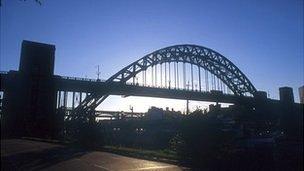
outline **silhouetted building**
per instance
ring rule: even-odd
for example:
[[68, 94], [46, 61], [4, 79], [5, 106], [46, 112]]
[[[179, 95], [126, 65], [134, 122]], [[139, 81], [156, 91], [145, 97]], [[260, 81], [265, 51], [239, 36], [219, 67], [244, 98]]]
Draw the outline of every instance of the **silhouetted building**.
[[263, 100], [267, 99], [267, 92], [263, 91], [257, 91], [254, 96], [259, 100]]
[[213, 112], [214, 111], [219, 111], [221, 108], [221, 104], [210, 104], [209, 107], [209, 111]]
[[279, 90], [280, 97], [280, 101], [284, 102], [285, 103], [294, 103], [294, 99], [293, 90], [291, 87], [280, 87]]
[[304, 86], [300, 86], [302, 87], [299, 87], [299, 95], [300, 103], [303, 104], [304, 104]]
[[5, 89], [3, 103], [4, 103], [3, 114], [3, 119], [1, 124], [2, 133], [4, 133], [8, 136], [35, 136], [39, 137], [52, 136], [54, 131], [55, 123], [56, 92], [55, 90], [53, 76], [54, 70], [55, 46], [51, 45], [27, 41], [23, 41], [22, 46], [19, 71], [10, 71], [5, 78], [1, 78], [3, 89]]
[[146, 115], [147, 118], [151, 120], [156, 120], [163, 119], [164, 113], [163, 109], [155, 107], [152, 106], [148, 111]]

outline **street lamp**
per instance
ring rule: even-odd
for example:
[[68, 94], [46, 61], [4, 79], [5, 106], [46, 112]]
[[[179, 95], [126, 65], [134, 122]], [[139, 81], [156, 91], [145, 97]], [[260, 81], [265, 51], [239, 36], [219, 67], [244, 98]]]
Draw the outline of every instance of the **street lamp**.
[[96, 71], [97, 77], [97, 81], [100, 81], [100, 77], [99, 79], [101, 72], [100, 71], [100, 67], [99, 69], [100, 65], [95, 66], [97, 67], [97, 73]]

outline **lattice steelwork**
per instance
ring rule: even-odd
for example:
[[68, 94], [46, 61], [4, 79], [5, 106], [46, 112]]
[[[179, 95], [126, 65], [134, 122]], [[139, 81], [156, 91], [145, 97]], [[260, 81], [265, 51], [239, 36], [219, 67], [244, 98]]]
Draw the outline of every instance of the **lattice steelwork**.
[[[140, 85], [145, 86], [149, 86], [165, 88], [170, 88], [192, 90], [198, 91], [219, 90], [223, 91], [230, 90], [236, 95], [241, 96], [248, 95], [252, 95], [256, 92], [255, 88], [246, 76], [230, 61], [222, 55], [215, 51], [201, 46], [193, 45], [176, 45], [161, 49], [149, 54], [127, 66], [115, 74], [105, 82], [111, 87], [111, 83], [116, 82], [126, 83], [131, 81], [134, 85], [139, 85], [138, 79], [142, 80]], [[108, 90], [96, 92], [86, 97], [86, 99], [73, 111], [76, 113], [87, 113], [95, 110], [98, 105], [108, 97]], [[196, 85], [194, 82], [194, 69], [198, 73], [197, 80], [198, 78]], [[150, 79], [150, 84], [147, 84], [147, 78]], [[204, 82], [201, 79], [204, 74]], [[205, 83], [204, 90], [202, 88]]]

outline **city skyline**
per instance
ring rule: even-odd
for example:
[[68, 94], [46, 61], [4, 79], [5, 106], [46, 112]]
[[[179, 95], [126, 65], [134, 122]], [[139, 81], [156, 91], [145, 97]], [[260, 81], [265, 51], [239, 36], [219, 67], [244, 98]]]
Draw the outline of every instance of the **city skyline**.
[[[44, 1], [41, 6], [31, 2], [9, 1], [4, 1], [1, 10], [1, 70], [18, 70], [21, 41], [24, 39], [48, 43], [56, 45], [55, 73], [56, 75], [96, 78], [96, 66], [101, 65], [101, 79], [106, 79], [127, 65], [149, 53], [158, 49], [172, 45], [188, 43], [200, 45], [216, 50], [237, 65], [250, 79], [257, 89], [270, 93], [270, 97], [278, 100], [278, 88], [282, 86], [290, 86], [294, 88], [295, 101], [299, 101], [297, 89], [303, 85], [303, 31], [303, 14], [302, 1], [293, 1], [289, 3], [280, 1], [275, 5], [268, 3], [254, 2], [250, 4], [239, 1], [234, 1], [230, 4], [218, 4], [210, 2], [202, 3], [198, 1], [192, 1], [188, 4], [184, 2], [176, 3], [170, 8], [171, 3], [168, 1], [155, 5], [151, 3], [138, 1], [128, 2], [97, 3], [93, 7], [91, 3], [78, 2], [70, 4], [66, 1], [53, 15], [52, 11], [60, 1]], [[130, 105], [134, 106], [134, 111], [142, 111], [151, 106], [175, 108], [177, 111], [185, 108], [185, 101], [148, 98], [129, 97], [125, 98], [113, 97], [101, 104], [100, 108], [107, 109], [116, 108], [128, 110]], [[217, 13], [208, 9], [204, 12], [198, 11], [199, 6], [208, 6], [217, 7], [222, 13]], [[207, 105], [204, 103], [191, 102], [193, 109], [198, 105]], [[76, 13], [85, 9], [91, 12], [84, 14]], [[84, 21], [86, 24], [79, 24], [78, 21]], [[233, 11], [240, 6], [244, 8]], [[237, 20], [233, 19], [237, 16], [241, 17]], [[265, 36], [269, 39], [260, 39]], [[224, 15], [225, 11], [230, 15]], [[138, 16], [139, 12], [143, 16]], [[214, 19], [210, 20], [211, 15]], [[123, 12], [124, 8], [127, 12]]]

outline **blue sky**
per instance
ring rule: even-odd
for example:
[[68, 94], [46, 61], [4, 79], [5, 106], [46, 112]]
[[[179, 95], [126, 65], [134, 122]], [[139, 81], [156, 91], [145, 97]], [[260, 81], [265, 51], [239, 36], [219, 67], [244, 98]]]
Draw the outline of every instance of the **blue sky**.
[[[0, 70], [18, 70], [20, 54], [20, 46], [23, 39], [48, 43], [56, 45], [55, 74], [61, 75], [96, 78], [96, 64], [101, 65], [101, 76], [106, 79], [128, 64], [155, 50], [171, 45], [187, 43], [201, 45], [218, 51], [229, 59], [245, 73], [258, 90], [269, 91], [271, 98], [278, 98], [278, 87], [283, 86], [293, 86], [296, 100], [298, 102], [298, 87], [304, 84], [303, 67], [304, 63], [303, 22], [303, 0], [269, 0], [265, 1], [243, 0], [215, 1], [191, 0], [151, 0], [147, 1], [139, 0], [126, 0], [116, 1], [90, 0], [86, 1], [80, 0], [42, 0], [41, 6], [30, 0], [25, 2], [17, 0], [2, 0], [1, 15], [0, 53], [1, 57]], [[115, 97], [106, 101], [102, 106], [106, 108], [114, 108], [110, 104], [118, 103], [127, 107], [144, 100], [136, 98], [125, 98]], [[146, 98], [146, 103], [150, 102], [151, 98]], [[169, 104], [173, 107], [176, 100]]]

